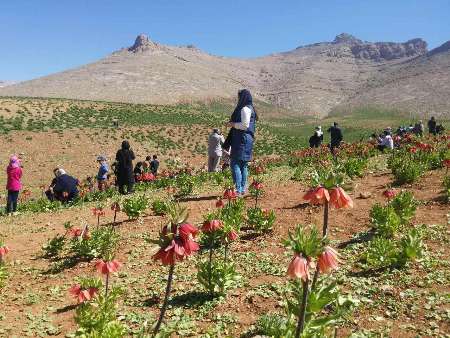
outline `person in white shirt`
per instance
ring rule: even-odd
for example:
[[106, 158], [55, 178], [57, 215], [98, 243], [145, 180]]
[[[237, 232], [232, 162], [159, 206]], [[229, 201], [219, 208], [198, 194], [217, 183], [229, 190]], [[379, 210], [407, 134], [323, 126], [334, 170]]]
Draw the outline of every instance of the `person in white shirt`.
[[246, 193], [246, 189], [248, 173], [248, 162], [253, 159], [253, 147], [256, 128], [256, 122], [258, 117], [253, 105], [251, 93], [246, 89], [238, 91], [238, 103], [233, 113], [227, 126], [231, 128], [224, 145], [224, 149], [227, 150], [231, 147], [230, 159], [230, 166], [237, 193], [243, 195]]
[[381, 151], [383, 151], [386, 149], [393, 150], [394, 148], [394, 142], [392, 137], [389, 131], [384, 131], [384, 135], [383, 136], [380, 140], [378, 145], [378, 149]]

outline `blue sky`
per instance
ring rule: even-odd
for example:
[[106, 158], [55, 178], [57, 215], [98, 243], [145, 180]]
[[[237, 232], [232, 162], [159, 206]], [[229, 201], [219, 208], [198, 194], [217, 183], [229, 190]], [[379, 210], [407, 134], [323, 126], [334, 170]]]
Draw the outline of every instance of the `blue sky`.
[[331, 41], [340, 32], [348, 32], [363, 40], [374, 41], [404, 41], [417, 37], [423, 37], [432, 49], [450, 39], [450, 0], [318, 0], [314, 1], [218, 0], [144, 0], [140, 1], [124, 0], [1, 0], [0, 5], [0, 80], [25, 80], [72, 68], [98, 59], [122, 47], [131, 45], [138, 33], [147, 33], [152, 40], [165, 44], [178, 45], [193, 44], [206, 51], [217, 55], [247, 57], [257, 56], [293, 49], [298, 46], [323, 41]]

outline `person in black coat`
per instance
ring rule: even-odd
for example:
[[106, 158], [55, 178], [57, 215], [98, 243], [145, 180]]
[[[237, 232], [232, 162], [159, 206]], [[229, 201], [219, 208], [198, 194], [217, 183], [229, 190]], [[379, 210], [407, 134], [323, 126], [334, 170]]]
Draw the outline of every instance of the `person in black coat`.
[[337, 122], [334, 122], [333, 126], [328, 129], [328, 131], [330, 134], [331, 139], [330, 144], [330, 149], [333, 155], [335, 154], [335, 149], [340, 147], [340, 145], [343, 139], [343, 135], [341, 130], [339, 127]]
[[[128, 141], [124, 140], [121, 145], [121, 149], [117, 151], [116, 158], [117, 164], [116, 168], [117, 172], [117, 182], [119, 189], [119, 194], [128, 194], [133, 192], [134, 179], [133, 170], [133, 164], [132, 162], [135, 158], [134, 152], [131, 150], [130, 145]], [[127, 190], [125, 193], [125, 186], [127, 186]]]

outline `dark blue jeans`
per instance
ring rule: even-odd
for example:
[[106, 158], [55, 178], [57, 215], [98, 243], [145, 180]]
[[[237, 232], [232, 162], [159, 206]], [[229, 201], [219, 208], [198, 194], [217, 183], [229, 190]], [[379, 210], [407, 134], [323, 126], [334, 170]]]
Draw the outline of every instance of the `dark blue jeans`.
[[14, 191], [8, 190], [7, 200], [6, 211], [7, 213], [16, 212], [17, 208], [17, 204], [19, 193], [19, 191]]

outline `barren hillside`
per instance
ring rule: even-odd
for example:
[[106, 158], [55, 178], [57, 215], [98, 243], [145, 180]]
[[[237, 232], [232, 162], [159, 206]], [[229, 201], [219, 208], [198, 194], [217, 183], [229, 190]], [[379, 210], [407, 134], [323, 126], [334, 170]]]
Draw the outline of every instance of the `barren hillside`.
[[[448, 104], [444, 98], [449, 94], [448, 84], [438, 85], [448, 77], [449, 53], [427, 54], [427, 43], [419, 38], [402, 43], [379, 42], [373, 43], [363, 41], [344, 33], [339, 35], [332, 41], [303, 46], [291, 51], [252, 59], [227, 58], [208, 54], [192, 46], [179, 47], [167, 46], [153, 42], [144, 35], [138, 36], [133, 46], [122, 49], [94, 63], [74, 69], [14, 85], [0, 89], [0, 96], [60, 97], [64, 98], [162, 104], [222, 97], [235, 97], [238, 88], [249, 87], [261, 100], [305, 114], [323, 116], [339, 105], [345, 104], [349, 101], [361, 104], [379, 103], [391, 105], [408, 101], [408, 108], [415, 109], [432, 106], [445, 111]], [[440, 87], [437, 93], [425, 84], [422, 75]], [[408, 77], [408, 96], [404, 95], [405, 88], [395, 82]], [[374, 87], [378, 88], [375, 96], [369, 93]], [[418, 76], [412, 76], [417, 73], [423, 74]]]

